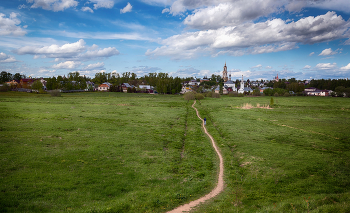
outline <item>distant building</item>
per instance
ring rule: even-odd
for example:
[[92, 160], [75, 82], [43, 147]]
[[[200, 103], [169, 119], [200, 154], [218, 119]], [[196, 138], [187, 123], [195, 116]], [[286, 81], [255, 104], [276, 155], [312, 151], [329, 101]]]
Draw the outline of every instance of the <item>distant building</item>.
[[226, 63], [225, 61], [224, 71], [223, 69], [223, 74], [222, 78], [224, 82], [228, 81], [227, 68]]
[[240, 85], [240, 90], [239, 88], [238, 93], [244, 93], [244, 83], [243, 76], [242, 74], [242, 79]]

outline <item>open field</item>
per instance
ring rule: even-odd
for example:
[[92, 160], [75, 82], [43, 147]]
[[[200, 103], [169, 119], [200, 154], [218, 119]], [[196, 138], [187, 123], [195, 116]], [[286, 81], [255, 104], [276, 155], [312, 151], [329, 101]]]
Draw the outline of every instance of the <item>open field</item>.
[[[200, 122], [191, 106], [192, 102], [187, 103], [181, 96], [155, 96], [144, 94], [96, 93], [64, 94], [60, 98], [44, 95], [17, 93], [0, 93], [0, 210], [7, 212], [164, 212], [207, 193], [214, 187], [216, 179], [217, 159], [209, 140], [203, 133]], [[195, 104], [202, 117], [206, 117], [208, 130], [220, 147], [224, 158], [226, 188], [222, 194], [198, 208], [198, 212], [350, 212], [350, 130], [350, 99], [317, 97], [274, 97], [276, 105], [273, 109], [240, 109], [243, 104], [268, 104], [271, 97], [223, 97], [219, 99], [206, 98]]]

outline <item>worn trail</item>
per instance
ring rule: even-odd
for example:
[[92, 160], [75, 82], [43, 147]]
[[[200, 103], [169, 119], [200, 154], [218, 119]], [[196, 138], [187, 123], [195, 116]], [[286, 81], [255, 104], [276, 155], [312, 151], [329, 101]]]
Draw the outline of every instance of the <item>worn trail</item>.
[[202, 197], [187, 204], [180, 206], [173, 210], [168, 212], [169, 213], [178, 213], [187, 212], [189, 211], [196, 206], [214, 197], [223, 191], [224, 185], [223, 175], [224, 173], [224, 165], [222, 156], [213, 138], [208, 132], [204, 124], [204, 121], [200, 116], [198, 111], [194, 106], [196, 102], [195, 100], [191, 108], [194, 108], [196, 112], [197, 116], [202, 122], [202, 126], [206, 134], [207, 134], [211, 141], [212, 145], [216, 152], [219, 158], [220, 164], [219, 169], [219, 173], [217, 185], [210, 193]]

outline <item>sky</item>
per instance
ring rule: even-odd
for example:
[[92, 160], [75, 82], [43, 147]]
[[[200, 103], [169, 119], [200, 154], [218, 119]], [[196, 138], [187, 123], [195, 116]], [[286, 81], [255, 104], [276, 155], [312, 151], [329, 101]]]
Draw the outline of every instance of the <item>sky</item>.
[[225, 62], [233, 80], [243, 77], [252, 80], [271, 80], [278, 74], [279, 78], [314, 79], [337, 79], [350, 77], [350, 7], [349, 0], [131, 0], [127, 1], [121, 0], [0, 0], [0, 71], [5, 71], [13, 74], [18, 73], [33, 77], [51, 77], [76, 72], [91, 77], [100, 72], [116, 73], [132, 72], [141, 77], [149, 73], [167, 73], [171, 76], [203, 78], [204, 76], [221, 75]]

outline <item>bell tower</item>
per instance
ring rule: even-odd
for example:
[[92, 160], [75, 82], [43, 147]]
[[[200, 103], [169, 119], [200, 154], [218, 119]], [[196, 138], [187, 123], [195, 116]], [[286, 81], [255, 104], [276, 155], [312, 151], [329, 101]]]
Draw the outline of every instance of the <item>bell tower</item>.
[[225, 63], [225, 64], [223, 72], [223, 76], [222, 77], [224, 82], [228, 81], [227, 69], [226, 62]]

